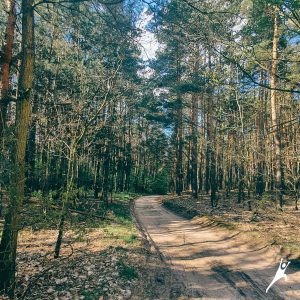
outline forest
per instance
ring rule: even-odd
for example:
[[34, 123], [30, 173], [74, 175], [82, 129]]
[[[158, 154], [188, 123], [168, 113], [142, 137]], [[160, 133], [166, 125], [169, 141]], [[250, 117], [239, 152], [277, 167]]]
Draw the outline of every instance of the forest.
[[[156, 290], [158, 285], [171, 280], [167, 265], [159, 271], [159, 249], [156, 254], [145, 254], [140, 242], [143, 228], [147, 231], [147, 223], [139, 211], [147, 210], [152, 203], [146, 195], [160, 195], [164, 207], [184, 217], [221, 215], [222, 220], [234, 219], [231, 214], [249, 215], [249, 223], [268, 217], [271, 229], [279, 218], [295, 237], [293, 246], [296, 252], [287, 257], [300, 258], [299, 220], [300, 176], [300, 2], [296, 0], [74, 0], [0, 0], [0, 229], [1, 233], [0, 256], [0, 299], [42, 299], [178, 299], [173, 287], [170, 295], [146, 295], [144, 290]], [[57, 269], [64, 272], [88, 257], [98, 260], [94, 246], [112, 261], [105, 277], [111, 277], [114, 271], [109, 271], [115, 259], [119, 274], [125, 281], [120, 298], [108, 281], [96, 290], [92, 286], [77, 288], [76, 292], [57, 287], [69, 282], [69, 274], [54, 280], [49, 277]], [[143, 269], [135, 269], [134, 255], [146, 261]], [[134, 200], [143, 196], [150, 201], [148, 205]], [[155, 278], [149, 272], [149, 265], [156, 265]], [[148, 231], [155, 249], [161, 247]], [[300, 299], [300, 287], [297, 294], [285, 299]], [[54, 288], [45, 281], [59, 281]], [[92, 240], [93, 233], [97, 234], [97, 247]], [[128, 281], [136, 288], [126, 289]], [[245, 293], [236, 288], [242, 300]], [[262, 299], [251, 294], [249, 299]], [[164, 280], [156, 272], [163, 272]]]

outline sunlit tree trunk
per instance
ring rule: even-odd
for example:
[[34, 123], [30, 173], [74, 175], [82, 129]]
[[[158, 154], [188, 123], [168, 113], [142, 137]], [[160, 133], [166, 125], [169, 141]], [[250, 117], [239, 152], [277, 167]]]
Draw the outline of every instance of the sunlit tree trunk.
[[[216, 204], [217, 196], [216, 164], [215, 149], [215, 128], [213, 119], [214, 97], [214, 92], [212, 82], [209, 82], [207, 89], [207, 101], [208, 105], [207, 110], [207, 147], [206, 160], [207, 158], [206, 167], [207, 176], [206, 181], [206, 190], [208, 193], [208, 186], [210, 190], [211, 205], [213, 208]], [[212, 72], [211, 55], [209, 55], [208, 60], [208, 67], [210, 72]]]
[[278, 9], [276, 6], [274, 14], [274, 27], [273, 42], [272, 59], [271, 76], [270, 80], [271, 94], [271, 110], [272, 126], [274, 142], [275, 152], [275, 176], [276, 198], [277, 202], [282, 208], [283, 202], [282, 177], [282, 163], [281, 152], [280, 129], [278, 125], [276, 104], [276, 89], [277, 87], [276, 76], [278, 64], [278, 43], [279, 39], [278, 22]]
[[[264, 169], [264, 160], [265, 156], [264, 149], [264, 114], [264, 96], [265, 90], [261, 87], [260, 86], [259, 93], [258, 113], [257, 120], [258, 134], [257, 138], [258, 150], [257, 165], [256, 186], [256, 194], [260, 196], [263, 194], [264, 190], [264, 175], [263, 177]], [[263, 72], [261, 69], [260, 76], [260, 81], [262, 85], [263, 83]]]
[[2, 136], [4, 128], [6, 127], [6, 123], [7, 107], [9, 100], [8, 98], [9, 94], [9, 84], [10, 66], [12, 59], [14, 38], [16, 22], [16, 17], [15, 0], [6, 0], [5, 3], [7, 14], [8, 14], [5, 35], [5, 39], [2, 51], [2, 59], [0, 73], [0, 92], [1, 96], [0, 105], [0, 136]]
[[[194, 198], [197, 198], [198, 194], [198, 169], [197, 171], [198, 163], [198, 95], [197, 93], [193, 93], [192, 98], [192, 148], [191, 153], [192, 151], [192, 162], [191, 160], [192, 170], [191, 175], [192, 193]], [[197, 58], [195, 63], [194, 70], [195, 76], [197, 79], [197, 74], [199, 70], [199, 62]]]
[[[181, 92], [177, 92], [176, 107], [177, 105], [176, 126], [176, 146], [177, 150], [176, 155], [176, 193], [179, 197], [180, 196], [183, 190], [183, 114], [182, 99], [180, 93]], [[181, 79], [180, 68], [179, 48], [178, 50], [177, 48], [177, 59], [176, 63], [177, 73], [177, 83], [179, 84]]]
[[215, 148], [215, 136], [213, 120], [213, 91], [211, 87], [209, 87], [208, 90], [209, 105], [208, 108], [207, 130], [207, 156], [208, 160], [209, 178], [210, 193], [211, 201], [211, 206], [214, 207], [216, 203], [217, 182], [216, 179], [216, 169]]
[[192, 169], [192, 174], [191, 178], [192, 188], [193, 197], [197, 199], [198, 193], [198, 142], [198, 96], [197, 94], [193, 94], [192, 99], [192, 163], [191, 161]]
[[29, 126], [31, 115], [31, 92], [33, 84], [34, 58], [34, 19], [33, 0], [22, 0], [22, 59], [19, 82], [19, 92], [17, 104], [16, 127], [15, 161], [14, 172], [12, 177], [9, 208], [6, 217], [0, 247], [0, 290], [4, 290], [9, 293], [10, 297], [13, 297], [15, 282], [15, 274], [16, 258], [17, 240], [20, 223], [20, 212], [24, 198], [25, 178], [25, 153]]

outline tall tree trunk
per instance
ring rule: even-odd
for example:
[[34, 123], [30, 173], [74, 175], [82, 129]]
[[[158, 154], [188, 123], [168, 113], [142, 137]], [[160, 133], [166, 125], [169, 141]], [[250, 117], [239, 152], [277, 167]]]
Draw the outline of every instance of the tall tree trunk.
[[[188, 141], [188, 145], [186, 150], [187, 156], [186, 163], [184, 169], [186, 170], [185, 183], [185, 189], [191, 191], [192, 189], [192, 139]], [[192, 127], [191, 125], [190, 131], [190, 135], [192, 138]]]
[[208, 141], [207, 148], [208, 168], [209, 174], [209, 181], [210, 191], [211, 201], [211, 205], [213, 208], [216, 204], [217, 181], [216, 178], [216, 169], [215, 148], [215, 138], [213, 120], [213, 92], [211, 87], [208, 88], [209, 105], [208, 109], [207, 130], [207, 137]]
[[192, 98], [192, 163], [191, 161], [192, 169], [192, 180], [191, 178], [192, 186], [192, 193], [194, 198], [197, 198], [198, 194], [198, 169], [197, 171], [198, 163], [198, 95], [193, 93]]
[[[260, 196], [262, 196], [264, 189], [265, 184], [264, 183], [264, 178], [263, 174], [264, 168], [264, 157], [265, 159], [264, 145], [265, 141], [264, 140], [264, 108], [263, 104], [264, 100], [264, 91], [263, 87], [260, 87], [259, 94], [258, 115], [257, 119], [258, 135], [257, 140], [258, 138], [258, 150], [257, 165], [256, 186], [256, 194]], [[262, 85], [263, 83], [263, 72], [261, 69], [260, 76], [260, 81]]]
[[5, 35], [5, 39], [2, 51], [2, 62], [0, 72], [0, 89], [1, 93], [0, 108], [0, 136], [2, 137], [4, 128], [6, 127], [6, 120], [8, 100], [9, 90], [9, 82], [10, 66], [12, 59], [14, 38], [16, 22], [16, 17], [15, 0], [6, 0], [5, 3], [7, 14], [8, 14]]
[[211, 153], [210, 155], [211, 148], [209, 142], [210, 144], [210, 133], [209, 126], [210, 128], [209, 122], [209, 118], [207, 113], [206, 128], [207, 144], [206, 148], [205, 159], [205, 190], [206, 194], [208, 194], [210, 190], [210, 161]]
[[[208, 139], [207, 148], [207, 158], [209, 159], [209, 163], [208, 167], [209, 171], [209, 182], [210, 190], [211, 206], [214, 207], [217, 205], [217, 191], [216, 168], [215, 145], [215, 130], [213, 122], [214, 95], [213, 87], [211, 81], [207, 88], [208, 102], [208, 106], [207, 129], [207, 141]], [[211, 74], [212, 71], [211, 55], [209, 53], [208, 60], [208, 67]]]
[[100, 164], [101, 163], [97, 160], [96, 164], [94, 180], [94, 198], [97, 199], [98, 199], [99, 195], [99, 184], [100, 186], [99, 180]]
[[11, 184], [10, 203], [8, 212], [5, 218], [5, 222], [0, 247], [0, 290], [4, 290], [9, 293], [10, 297], [13, 297], [15, 284], [15, 275], [17, 240], [20, 223], [20, 212], [24, 198], [25, 178], [25, 153], [29, 126], [31, 115], [31, 91], [33, 84], [34, 58], [34, 19], [33, 0], [22, 0], [22, 59], [19, 82], [19, 92], [17, 105], [16, 124], [15, 166]]
[[[176, 144], [177, 148], [176, 159], [176, 193], [179, 197], [180, 196], [183, 190], [183, 109], [182, 100], [179, 90], [177, 93], [177, 106], [176, 127]], [[177, 62], [176, 60], [177, 66], [176, 64], [177, 72], [177, 82], [179, 85], [181, 78], [180, 62], [179, 53], [179, 46], [176, 47], [178, 47], [177, 52]]]
[[[198, 165], [198, 94], [193, 92], [192, 97], [192, 151], [191, 149], [192, 155], [192, 160], [191, 164], [192, 168], [191, 176], [192, 192], [194, 198], [198, 198], [198, 173], [197, 169]], [[196, 59], [194, 67], [194, 75], [197, 80], [199, 68], [199, 61], [197, 56]], [[197, 55], [198, 57], [198, 53], [197, 51]]]
[[110, 141], [108, 141], [108, 143], [106, 146], [105, 152], [104, 153], [103, 172], [103, 188], [102, 199], [104, 202], [106, 209], [108, 206], [108, 199], [110, 183], [109, 179], [110, 171], [110, 163], [111, 159], [110, 154]]
[[271, 94], [271, 107], [272, 129], [274, 132], [273, 136], [274, 140], [275, 154], [275, 177], [276, 199], [277, 202], [282, 208], [283, 204], [283, 198], [282, 175], [282, 166], [281, 149], [281, 145], [279, 128], [277, 119], [276, 100], [276, 86], [277, 88], [276, 76], [278, 64], [278, 43], [279, 39], [278, 20], [279, 9], [276, 6], [274, 14], [274, 27], [273, 44], [272, 59], [271, 76], [270, 80]]
[[[27, 167], [26, 172], [26, 180], [27, 178], [26, 184], [27, 192], [31, 192], [37, 189], [35, 178], [35, 172], [36, 152], [36, 143], [37, 125], [37, 121], [35, 117], [33, 117], [31, 121], [31, 125], [29, 130], [29, 134], [26, 152], [26, 156], [25, 158]], [[34, 116], [34, 111], [35, 109], [33, 104], [33, 106], [33, 114]], [[55, 166], [56, 168], [56, 163]]]
[[177, 110], [177, 126], [176, 137], [177, 151], [176, 170], [176, 192], [178, 196], [180, 196], [183, 190], [183, 117], [182, 104], [182, 100], [178, 98], [178, 106], [179, 106]]
[[132, 160], [132, 149], [131, 140], [130, 142], [126, 144], [126, 153], [125, 170], [126, 177], [125, 180], [125, 190], [128, 191], [130, 190], [130, 186], [131, 184], [130, 180], [131, 178]]
[[240, 203], [244, 202], [245, 198], [245, 194], [244, 190], [245, 186], [245, 174], [244, 165], [244, 161], [243, 159], [240, 163], [239, 169], [239, 173], [238, 190], [238, 203]]

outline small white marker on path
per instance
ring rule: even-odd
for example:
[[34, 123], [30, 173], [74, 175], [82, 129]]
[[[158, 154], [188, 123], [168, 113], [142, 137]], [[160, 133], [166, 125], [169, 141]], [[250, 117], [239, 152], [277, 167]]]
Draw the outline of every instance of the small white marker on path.
[[286, 278], [284, 279], [287, 280], [287, 274], [286, 276], [285, 272], [287, 268], [291, 261], [285, 262], [284, 263], [282, 257], [281, 260], [275, 276], [274, 278], [268, 287], [267, 286], [266, 293], [268, 293], [268, 291], [274, 283], [282, 278]]

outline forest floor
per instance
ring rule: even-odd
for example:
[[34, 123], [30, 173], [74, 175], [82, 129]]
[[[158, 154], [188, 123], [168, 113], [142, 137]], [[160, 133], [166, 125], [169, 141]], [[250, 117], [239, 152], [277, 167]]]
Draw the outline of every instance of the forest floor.
[[[54, 260], [53, 255], [57, 234], [57, 228], [60, 211], [53, 205], [46, 210], [36, 201], [26, 204], [23, 211], [23, 228], [20, 232], [17, 259], [17, 276], [16, 299], [74, 300], [81, 299], [95, 300], [108, 299], [242, 299], [300, 299], [300, 275], [299, 271], [300, 239], [299, 233], [300, 221], [300, 213], [294, 210], [292, 204], [286, 206], [283, 211], [278, 211], [265, 199], [257, 203], [252, 203], [253, 211], [247, 211], [247, 203], [237, 205], [235, 195], [219, 204], [217, 208], [211, 209], [208, 195], [201, 195], [197, 201], [187, 194], [181, 197], [170, 196], [142, 197], [134, 202], [135, 195], [117, 194], [109, 207], [104, 220], [101, 216], [103, 212], [96, 210], [70, 211], [65, 230], [60, 258]], [[283, 280], [273, 286], [266, 297], [264, 290], [275, 274], [281, 257], [289, 259], [291, 263], [287, 270], [288, 279], [287, 283]], [[7, 298], [0, 296], [1, 300]]]
[[[17, 252], [17, 276], [16, 299], [57, 299], [61, 300], [74, 299], [86, 299], [90, 300], [109, 299], [166, 299], [164, 286], [169, 287], [172, 275], [169, 268], [163, 263], [157, 252], [152, 250], [148, 243], [139, 232], [132, 217], [131, 203], [134, 196], [120, 194], [110, 205], [105, 221], [91, 216], [72, 213], [66, 226], [60, 257], [54, 260], [53, 255], [57, 234], [57, 226], [58, 220], [56, 211], [41, 211], [41, 207], [31, 205], [24, 208], [24, 229], [20, 232]], [[6, 299], [3, 295], [0, 299]]]
[[[299, 221], [298, 212], [280, 212], [274, 211], [274, 215], [270, 214], [266, 207], [260, 212], [246, 212], [241, 206], [240, 213], [232, 208], [220, 208], [212, 211], [209, 207], [209, 199], [204, 196], [198, 201], [192, 200], [190, 196], [176, 197], [149, 196], [140, 198], [135, 201], [135, 212], [140, 223], [152, 243], [170, 265], [173, 273], [184, 285], [177, 288], [177, 298], [186, 299], [300, 299], [300, 267], [297, 261], [299, 244], [297, 244]], [[292, 260], [286, 271], [288, 278], [287, 282], [282, 279], [275, 283], [266, 295], [266, 289], [271, 282], [275, 275], [282, 257]], [[286, 244], [280, 244], [284, 235], [278, 230], [286, 232]], [[162, 201], [169, 208], [176, 211], [176, 215], [163, 206]], [[291, 248], [287, 247], [288, 239], [291, 233]], [[177, 214], [183, 214], [190, 219], [183, 218]], [[276, 227], [274, 231], [270, 232], [272, 226]], [[251, 223], [254, 223], [257, 227], [251, 227]], [[202, 203], [207, 201], [207, 205]]]
[[230, 196], [219, 200], [217, 207], [211, 209], [210, 196], [202, 193], [196, 200], [187, 194], [179, 197], [170, 196], [164, 197], [163, 204], [167, 208], [188, 219], [196, 218], [199, 220], [206, 220], [212, 222], [217, 226], [246, 233], [251, 236], [252, 241], [263, 240], [268, 244], [278, 248], [282, 256], [296, 264], [300, 264], [300, 236], [299, 232], [300, 224], [300, 210], [295, 210], [294, 198], [286, 196], [283, 210], [279, 210], [271, 199], [271, 195], [266, 195], [261, 199], [251, 199], [252, 210], [248, 210], [248, 202], [237, 204], [238, 197], [236, 192], [231, 192]]

